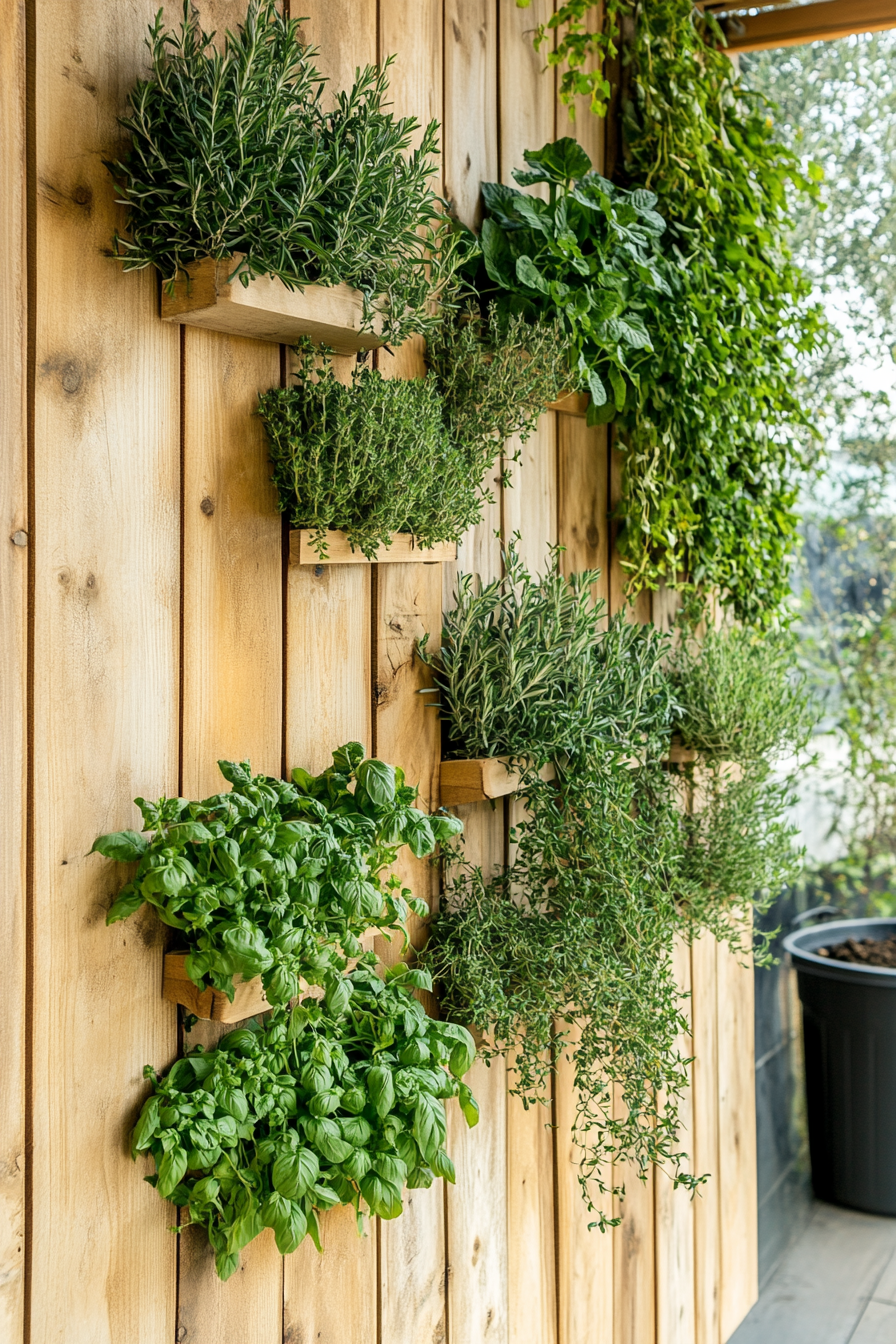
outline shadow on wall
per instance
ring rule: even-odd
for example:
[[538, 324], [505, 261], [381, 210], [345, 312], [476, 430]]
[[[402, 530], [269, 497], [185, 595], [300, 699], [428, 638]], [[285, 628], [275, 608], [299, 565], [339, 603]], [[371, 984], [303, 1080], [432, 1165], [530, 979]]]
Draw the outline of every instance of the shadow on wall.
[[774, 966], [755, 969], [755, 1013], [758, 1217], [760, 1288], [766, 1283], [786, 1249], [809, 1221], [812, 1199], [806, 1124], [801, 1022], [795, 970], [784, 964], [781, 944], [799, 908], [795, 894], [787, 889], [764, 915], [755, 917], [757, 929], [781, 931], [770, 949], [779, 960]]

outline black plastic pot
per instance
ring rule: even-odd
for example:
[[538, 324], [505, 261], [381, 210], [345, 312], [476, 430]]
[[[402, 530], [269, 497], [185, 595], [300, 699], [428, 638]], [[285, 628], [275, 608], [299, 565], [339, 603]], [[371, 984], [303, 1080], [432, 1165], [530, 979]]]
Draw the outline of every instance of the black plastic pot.
[[896, 931], [896, 918], [831, 921], [789, 934], [783, 943], [796, 965], [803, 1018], [809, 1137], [813, 1187], [818, 1198], [873, 1213], [896, 1216], [896, 971], [839, 962], [817, 956], [815, 949], [852, 939], [883, 938]]

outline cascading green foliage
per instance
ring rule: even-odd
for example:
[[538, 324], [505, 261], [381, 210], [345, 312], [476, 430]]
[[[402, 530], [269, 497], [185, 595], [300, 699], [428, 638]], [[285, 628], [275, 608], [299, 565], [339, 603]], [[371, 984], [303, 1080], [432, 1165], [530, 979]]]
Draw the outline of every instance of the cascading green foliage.
[[432, 335], [427, 352], [431, 370], [424, 379], [392, 379], [369, 367], [356, 364], [349, 385], [338, 380], [329, 360], [307, 343], [297, 349], [296, 386], [263, 392], [258, 407], [266, 428], [280, 507], [294, 526], [314, 531], [312, 543], [326, 559], [326, 530], [344, 530], [353, 546], [372, 558], [380, 544], [388, 544], [394, 532], [412, 533], [422, 546], [457, 540], [482, 517], [484, 479], [512, 433], [527, 438], [545, 404], [563, 389], [566, 365], [563, 347], [552, 324], [532, 327], [518, 319], [500, 320], [467, 308], [456, 318], [449, 313]]
[[799, 830], [788, 818], [796, 799], [794, 781], [797, 764], [817, 720], [817, 710], [804, 677], [798, 672], [794, 636], [729, 627], [707, 633], [701, 641], [683, 638], [672, 654], [667, 673], [678, 708], [673, 726], [683, 745], [697, 752], [698, 762], [680, 768], [692, 804], [677, 817], [681, 828], [680, 911], [696, 933], [704, 928], [736, 950], [743, 948], [743, 931], [737, 924], [751, 900], [760, 911], [778, 897], [783, 886], [797, 880], [803, 855], [793, 842]]
[[204, 1227], [215, 1252], [217, 1273], [225, 1280], [238, 1268], [240, 1251], [266, 1227], [273, 1228], [279, 1252], [289, 1254], [309, 1235], [321, 1250], [317, 1215], [337, 1205], [353, 1205], [361, 1228], [363, 1206], [373, 1215], [389, 1219], [401, 1214], [404, 1188], [427, 1188], [437, 1176], [454, 1181], [454, 1167], [445, 1150], [446, 1120], [443, 1099], [457, 1097], [468, 1124], [476, 1124], [479, 1110], [462, 1079], [475, 1057], [475, 1044], [464, 1028], [431, 1020], [410, 990], [431, 987], [427, 973], [400, 966], [387, 971], [384, 983], [375, 972], [372, 953], [355, 969], [335, 982], [323, 999], [276, 1010], [262, 1027], [255, 1022], [229, 1033], [215, 1050], [192, 1049], [159, 1080], [150, 1068], [145, 1071], [153, 1086], [133, 1133], [132, 1154], [151, 1152], [157, 1169], [148, 1179], [162, 1197], [187, 1210], [191, 1221]]
[[797, 476], [808, 460], [812, 420], [801, 403], [799, 361], [825, 341], [822, 311], [810, 302], [809, 285], [787, 248], [788, 211], [800, 200], [807, 209], [818, 189], [791, 152], [776, 139], [768, 103], [744, 89], [732, 63], [713, 42], [718, 30], [711, 18], [697, 15], [689, 0], [660, 0], [636, 7], [633, 45], [629, 54], [630, 96], [624, 120], [626, 182], [654, 192], [669, 228], [663, 238], [671, 300], [644, 292], [652, 348], [640, 367], [640, 395], [624, 419], [625, 468], [621, 549], [635, 588], [668, 581], [690, 589], [718, 588], [739, 619], [762, 625], [788, 595], [790, 557], [795, 541]]
[[573, 139], [566, 138], [524, 154], [528, 169], [512, 171], [520, 187], [547, 187], [548, 199], [498, 183], [481, 184], [486, 213], [479, 238], [483, 263], [476, 287], [498, 314], [519, 314], [531, 323], [555, 322], [568, 348], [569, 386], [591, 392], [592, 422], [609, 419], [625, 406], [635, 356], [651, 343], [642, 319], [641, 290], [653, 289], [657, 303], [670, 292], [658, 264], [658, 239], [666, 226], [654, 208], [656, 197], [648, 191], [624, 192], [593, 171], [589, 157]]
[[412, 807], [418, 792], [405, 784], [400, 769], [365, 756], [359, 743], [350, 743], [334, 753], [334, 766], [315, 778], [297, 768], [291, 782], [251, 774], [247, 764], [219, 763], [233, 790], [196, 803], [164, 798], [154, 805], [138, 799], [151, 839], [129, 830], [100, 837], [92, 848], [111, 859], [140, 865], [109, 910], [108, 923], [128, 917], [146, 901], [188, 943], [187, 971], [200, 990], [211, 984], [233, 996], [234, 976], [262, 976], [272, 1015], [231, 1032], [214, 1050], [192, 1049], [160, 1079], [149, 1065], [144, 1072], [153, 1085], [132, 1135], [132, 1154], [151, 1152], [157, 1169], [147, 1180], [206, 1229], [221, 1279], [237, 1270], [240, 1251], [265, 1227], [273, 1227], [280, 1252], [290, 1253], [309, 1233], [320, 1249], [317, 1214], [339, 1204], [354, 1205], [361, 1227], [362, 1209], [389, 1219], [401, 1213], [403, 1188], [428, 1187], [436, 1175], [454, 1181], [454, 1168], [446, 1152], [444, 1099], [456, 1097], [470, 1126], [479, 1118], [476, 1103], [462, 1079], [475, 1058], [475, 1043], [464, 1027], [430, 1020], [412, 990], [433, 988], [428, 971], [400, 964], [378, 977], [375, 953], [363, 953], [359, 935], [370, 926], [403, 933], [408, 906], [423, 918], [429, 907], [386, 874], [405, 843], [421, 858], [463, 828], [448, 814], [429, 816]]
[[[565, 66], [558, 84], [559, 98], [569, 107], [570, 118], [574, 119], [576, 97], [589, 97], [592, 112], [600, 116], [606, 115], [613, 88], [604, 73], [604, 60], [618, 56], [618, 30], [617, 17], [622, 0], [604, 0], [600, 8], [595, 0], [560, 0], [549, 20], [536, 26], [532, 43], [537, 51], [547, 47], [546, 60], [548, 68]], [[532, 0], [515, 0], [518, 8], [529, 8]]]
[[[549, 1099], [549, 1075], [564, 1051], [573, 1061], [578, 1100], [575, 1136], [581, 1147], [582, 1189], [601, 1227], [608, 1221], [597, 1195], [607, 1190], [610, 1158], [667, 1165], [677, 1182], [693, 1188], [701, 1176], [687, 1169], [678, 1134], [678, 1102], [689, 1076], [678, 1043], [687, 1032], [672, 962], [676, 936], [691, 939], [706, 930], [745, 954], [744, 918], [754, 900], [761, 905], [795, 875], [799, 861], [786, 815], [791, 789], [774, 767], [803, 744], [811, 724], [805, 691], [791, 676], [792, 644], [787, 637], [734, 629], [708, 635], [704, 647], [615, 619], [590, 602], [595, 572], [562, 578], [556, 562], [544, 577], [533, 581], [510, 546], [503, 579], [484, 585], [462, 575], [437, 654], [421, 654], [432, 666], [452, 754], [509, 756], [522, 770], [525, 817], [513, 830], [514, 859], [492, 874], [465, 863], [458, 845], [426, 953], [446, 1015], [486, 1031], [485, 1053], [512, 1052], [516, 1071], [514, 1089], [528, 1102]], [[697, 763], [676, 767], [664, 763], [673, 733], [698, 754]], [[546, 783], [538, 772], [553, 761], [556, 779]]]
[[[685, 1027], [671, 965], [676, 830], [664, 819], [672, 804], [659, 758], [669, 735], [674, 705], [661, 666], [668, 642], [655, 633], [614, 618], [606, 629], [603, 606], [592, 606], [590, 589], [598, 575], [587, 572], [566, 581], [555, 564], [544, 578], [533, 582], [510, 547], [505, 579], [481, 587], [462, 577], [454, 610], [447, 614], [440, 651], [431, 658], [453, 749], [466, 755], [506, 754], [523, 764], [526, 819], [514, 828], [515, 859], [492, 875], [455, 858], [425, 955], [439, 985], [443, 1013], [486, 1030], [485, 1053], [513, 1052], [516, 1091], [527, 1104], [550, 1097], [549, 1075], [562, 1051], [573, 1060], [578, 1101], [575, 1135], [582, 1148], [582, 1189], [601, 1226], [608, 1222], [597, 1195], [608, 1188], [609, 1158], [629, 1158], [643, 1169], [654, 1160], [668, 1164], [682, 1184], [694, 1185], [678, 1146], [677, 1100], [687, 1083], [687, 1070], [677, 1042]], [[557, 783], [543, 783], [537, 771], [547, 759], [556, 762]]]
[[[585, 70], [586, 58], [613, 54], [620, 15], [629, 16], [630, 40], [622, 51], [626, 91], [623, 184], [636, 194], [650, 192], [668, 228], [654, 240], [661, 283], [633, 279], [626, 296], [648, 335], [627, 360], [626, 395], [615, 397], [625, 455], [619, 548], [632, 593], [664, 583], [681, 588], [693, 608], [714, 588], [742, 622], [764, 625], [788, 594], [790, 558], [795, 542], [797, 477], [812, 457], [813, 412], [806, 409], [800, 362], [822, 351], [828, 338], [820, 309], [810, 301], [810, 283], [792, 260], [787, 244], [790, 210], [811, 207], [819, 170], [802, 171], [797, 157], [775, 137], [770, 103], [745, 89], [721, 46], [721, 32], [712, 16], [699, 13], [688, 0], [608, 4], [604, 13], [588, 0], [569, 0], [534, 38], [540, 44], [556, 26], [560, 38], [548, 62], [566, 66], [561, 88], [567, 100], [590, 93], [595, 110], [603, 113], [610, 90], [602, 67]], [[566, 303], [579, 302], [573, 281]]]
[[300, 41], [300, 19], [283, 19], [274, 0], [250, 0], [244, 24], [217, 49], [187, 0], [178, 32], [165, 30], [161, 9], [149, 31], [152, 77], [139, 80], [130, 94], [130, 114], [121, 121], [132, 142], [123, 159], [109, 164], [128, 212], [128, 235], [115, 238], [115, 252], [126, 270], [155, 265], [169, 284], [196, 258], [242, 256], [233, 273], [243, 281], [269, 273], [289, 285], [348, 283], [363, 291], [367, 324], [379, 316], [391, 341], [434, 325], [433, 302], [453, 268], [451, 234], [432, 186], [437, 146], [437, 123], [429, 123], [417, 148], [410, 147], [419, 123], [388, 113], [388, 65], [360, 69], [352, 89], [335, 93], [333, 110], [324, 111], [324, 81], [312, 63], [317, 52]]

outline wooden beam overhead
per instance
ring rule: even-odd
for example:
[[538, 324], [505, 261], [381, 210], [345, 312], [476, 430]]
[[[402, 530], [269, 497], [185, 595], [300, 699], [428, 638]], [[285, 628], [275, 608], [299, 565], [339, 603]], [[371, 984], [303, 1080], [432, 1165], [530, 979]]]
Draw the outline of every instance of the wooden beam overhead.
[[[896, 28], [896, 0], [816, 0], [816, 2], [787, 8], [778, 7], [753, 15], [729, 13], [724, 21], [729, 51], [743, 52], [808, 43], [820, 40], [832, 40], [860, 33]], [[713, 10], [722, 8], [714, 5]]]

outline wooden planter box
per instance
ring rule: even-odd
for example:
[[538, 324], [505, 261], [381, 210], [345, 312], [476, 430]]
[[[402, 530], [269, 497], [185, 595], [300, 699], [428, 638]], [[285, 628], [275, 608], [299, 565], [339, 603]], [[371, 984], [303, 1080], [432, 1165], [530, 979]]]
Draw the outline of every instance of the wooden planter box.
[[439, 563], [457, 560], [457, 545], [453, 542], [442, 543], [430, 548], [424, 548], [418, 545], [413, 534], [396, 533], [388, 546], [380, 546], [371, 561], [359, 549], [352, 549], [345, 532], [332, 530], [327, 533], [327, 558], [322, 560], [312, 543], [315, 533], [305, 529], [290, 530], [290, 563], [300, 565], [345, 564], [361, 564], [403, 562]]
[[[162, 991], [162, 999], [181, 1005], [198, 1018], [227, 1024], [234, 1023], [270, 1010], [271, 1006], [266, 997], [260, 976], [248, 981], [238, 979], [235, 984], [234, 998], [231, 1003], [226, 994], [213, 988], [201, 992], [187, 974], [185, 964], [187, 953], [171, 952], [165, 954]], [[379, 933], [379, 929], [368, 929], [360, 940], [365, 951], [370, 950]], [[301, 981], [301, 997], [321, 997], [323, 992], [318, 986], [308, 987]], [[348, 969], [353, 969], [357, 963], [356, 959], [349, 959]]]
[[[521, 785], [522, 771], [509, 767], [509, 757], [481, 758], [442, 761], [440, 769], [440, 801], [443, 806], [453, 806], [490, 800], [516, 793]], [[554, 778], [554, 767], [550, 763], [541, 770], [541, 779], [548, 780]]]
[[549, 403], [547, 409], [561, 412], [565, 414], [583, 417], [586, 416], [590, 401], [590, 395], [582, 392], [568, 392], [560, 396], [553, 402]]
[[348, 355], [384, 344], [377, 331], [362, 331], [363, 303], [360, 292], [345, 285], [332, 286], [308, 285], [301, 289], [289, 289], [278, 279], [263, 275], [244, 286], [239, 279], [227, 280], [240, 257], [229, 259], [204, 258], [187, 267], [187, 275], [180, 274], [170, 295], [163, 283], [161, 295], [161, 317], [165, 321], [196, 326], [233, 335], [286, 344], [295, 344], [303, 335], [332, 347], [337, 354]]
[[[518, 792], [522, 781], [522, 771], [509, 767], [509, 757], [442, 760], [440, 768], [440, 804], [447, 807], [492, 800]], [[686, 764], [697, 760], [697, 752], [673, 743], [665, 760], [671, 764]], [[543, 780], [552, 780], [555, 775], [554, 764], [548, 763], [539, 774]], [[628, 764], [635, 766], [639, 761], [633, 757]]]

